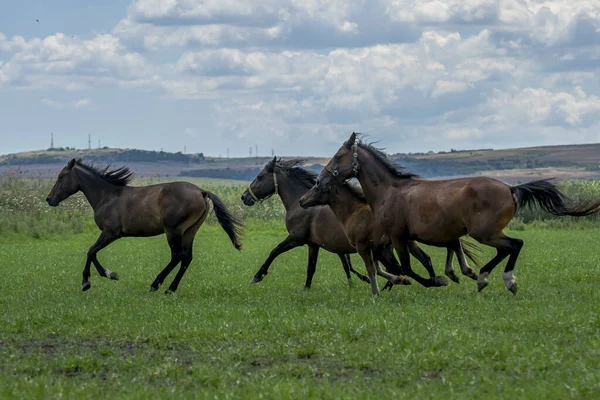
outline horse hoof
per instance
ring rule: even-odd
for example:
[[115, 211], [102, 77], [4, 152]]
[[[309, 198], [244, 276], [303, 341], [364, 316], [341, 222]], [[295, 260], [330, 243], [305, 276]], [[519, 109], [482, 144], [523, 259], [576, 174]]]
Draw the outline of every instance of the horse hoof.
[[437, 276], [433, 278], [436, 287], [448, 286], [449, 284], [449, 282], [445, 277], [441, 276]]
[[252, 280], [251, 279], [251, 283], [257, 283], [263, 280], [263, 277], [261, 276], [254, 276]]
[[152, 292], [153, 292], [157, 291], [159, 287], [157, 286], [151, 286], [149, 291]]
[[395, 282], [396, 285], [411, 285], [412, 283], [411, 281], [407, 279], [402, 277], [398, 277]]
[[485, 272], [479, 275], [477, 281], [478, 288], [478, 292], [480, 292], [488, 285], [488, 281], [487, 277], [489, 276], [489, 273]]
[[471, 271], [465, 274], [464, 275], [472, 279], [473, 280], [477, 281], [478, 279], [478, 275], [472, 269]]
[[175, 290], [169, 289], [165, 291], [166, 296], [167, 295], [171, 295], [175, 294]]
[[513, 295], [517, 295], [517, 282], [513, 282], [511, 286], [507, 288]]
[[110, 272], [109, 277], [112, 280], [119, 280], [118, 274], [115, 272]]
[[478, 292], [481, 292], [488, 284], [487, 280], [485, 281], [479, 281], [477, 282], [478, 288]]
[[458, 284], [460, 284], [460, 280], [459, 278], [454, 271], [451, 271], [446, 273], [447, 277], [451, 279], [454, 282]]
[[82, 291], [86, 291], [90, 289], [91, 288], [91, 284], [88, 282], [86, 282], [82, 284]]

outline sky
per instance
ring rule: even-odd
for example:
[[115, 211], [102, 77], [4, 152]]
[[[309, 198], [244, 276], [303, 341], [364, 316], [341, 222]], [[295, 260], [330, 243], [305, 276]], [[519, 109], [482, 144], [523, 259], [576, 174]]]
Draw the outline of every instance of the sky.
[[0, 3], [0, 154], [48, 148], [52, 131], [55, 145], [87, 149], [90, 134], [93, 147], [103, 146], [198, 153], [215, 156], [246, 156], [258, 146], [258, 155], [307, 156], [331, 156], [352, 131], [363, 132], [392, 153], [600, 142], [600, 0], [199, 0], [106, 0], [88, 3], [77, 0], [23, 0]]

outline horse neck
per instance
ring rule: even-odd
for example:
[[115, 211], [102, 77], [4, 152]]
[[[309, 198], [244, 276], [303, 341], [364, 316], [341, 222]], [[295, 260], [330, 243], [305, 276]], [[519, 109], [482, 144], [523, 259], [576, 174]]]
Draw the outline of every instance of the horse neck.
[[357, 178], [359, 181], [368, 204], [373, 208], [376, 208], [383, 199], [386, 191], [395, 181], [395, 180], [391, 173], [383, 166], [367, 151], [359, 147], [358, 150], [358, 154], [359, 172]]
[[348, 188], [340, 187], [337, 192], [329, 202], [329, 206], [340, 221], [345, 224], [347, 220], [351, 217], [359, 206], [363, 204], [362, 202], [355, 198], [354, 194], [350, 192]]
[[295, 207], [299, 207], [299, 200], [309, 189], [304, 186], [301, 182], [282, 171], [278, 171], [277, 174], [278, 186], [279, 184], [278, 192], [286, 210], [287, 211]]
[[94, 210], [102, 203], [105, 198], [115, 191], [116, 186], [89, 172], [84, 169], [75, 167], [74, 171], [76, 172], [80, 187], [82, 192]]

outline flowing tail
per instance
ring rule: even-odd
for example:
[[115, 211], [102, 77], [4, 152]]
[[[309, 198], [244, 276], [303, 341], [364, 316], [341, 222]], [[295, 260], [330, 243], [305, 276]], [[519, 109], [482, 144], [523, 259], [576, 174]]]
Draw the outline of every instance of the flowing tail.
[[243, 225], [242, 222], [232, 215], [218, 196], [206, 190], [201, 190], [206, 200], [207, 196], [213, 203], [216, 217], [218, 221], [231, 240], [235, 248], [241, 251], [242, 247], [240, 240]]
[[476, 244], [472, 242], [462, 239], [460, 239], [462, 249], [464, 254], [473, 262], [476, 267], [481, 267], [479, 256], [482, 252], [480, 247]]
[[547, 212], [557, 216], [573, 216], [577, 217], [586, 216], [600, 211], [600, 200], [595, 202], [586, 201], [574, 206], [569, 204], [572, 201], [565, 195], [553, 184], [549, 182], [549, 178], [543, 180], [539, 180], [516, 186], [510, 188], [516, 202], [517, 208], [528, 206], [533, 207], [538, 206]]

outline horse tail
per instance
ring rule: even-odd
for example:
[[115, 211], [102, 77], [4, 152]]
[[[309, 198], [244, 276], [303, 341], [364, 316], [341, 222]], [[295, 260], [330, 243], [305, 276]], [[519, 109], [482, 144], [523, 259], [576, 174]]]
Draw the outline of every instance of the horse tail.
[[595, 202], [586, 201], [574, 206], [569, 204], [572, 201], [553, 184], [548, 181], [551, 179], [544, 179], [530, 182], [510, 188], [518, 208], [526, 206], [533, 207], [538, 206], [547, 212], [557, 216], [573, 216], [577, 217], [586, 216], [600, 211], [600, 200]]
[[480, 247], [476, 244], [472, 242], [462, 239], [460, 239], [462, 249], [464, 254], [474, 263], [477, 268], [481, 267], [481, 263], [479, 257], [482, 252]]
[[231, 240], [235, 248], [241, 251], [242, 245], [240, 240], [243, 224], [240, 220], [233, 216], [219, 197], [213, 193], [205, 190], [201, 190], [205, 199], [207, 198], [212, 201], [216, 217], [219, 223]]

